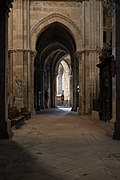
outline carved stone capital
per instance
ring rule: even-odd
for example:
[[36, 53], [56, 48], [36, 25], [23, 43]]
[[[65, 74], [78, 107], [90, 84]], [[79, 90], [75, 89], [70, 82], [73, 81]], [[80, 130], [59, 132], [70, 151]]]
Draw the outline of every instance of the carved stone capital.
[[107, 9], [111, 11], [111, 14], [113, 14], [117, 11], [120, 11], [120, 2], [117, 0], [103, 0], [103, 4]]

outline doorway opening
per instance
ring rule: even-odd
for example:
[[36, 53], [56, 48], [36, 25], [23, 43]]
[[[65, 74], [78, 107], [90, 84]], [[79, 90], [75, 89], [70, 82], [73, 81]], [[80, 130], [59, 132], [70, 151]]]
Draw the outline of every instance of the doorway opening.
[[57, 69], [58, 73], [56, 79], [56, 106], [59, 107], [71, 107], [71, 87], [70, 89], [71, 85], [70, 83], [71, 73], [70, 61], [70, 57], [68, 54], [66, 57], [62, 58], [58, 65], [58, 71]]
[[[75, 70], [74, 65], [76, 62], [75, 51], [76, 53], [76, 45], [73, 37], [71, 33], [68, 28], [64, 25], [58, 22], [54, 22], [47, 27], [42, 31], [41, 32], [36, 43], [36, 48], [37, 54], [35, 59], [34, 68], [35, 66], [34, 77], [34, 106], [36, 111], [40, 111], [41, 109], [50, 108], [54, 108], [59, 106], [68, 107], [72, 107], [74, 103], [76, 90], [73, 91], [76, 87], [75, 83], [76, 79], [76, 75], [74, 72]], [[64, 96], [64, 100], [63, 102], [59, 99], [62, 95]]]

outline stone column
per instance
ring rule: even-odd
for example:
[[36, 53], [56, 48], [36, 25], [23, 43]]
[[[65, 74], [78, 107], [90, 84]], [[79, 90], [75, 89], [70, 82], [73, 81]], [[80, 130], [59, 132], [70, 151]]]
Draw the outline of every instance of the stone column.
[[[85, 114], [89, 112], [90, 106], [90, 69], [89, 64], [90, 60], [89, 51], [91, 43], [90, 39], [92, 36], [93, 30], [90, 34], [90, 32], [94, 25], [94, 22], [90, 21], [91, 9], [91, 4], [93, 1], [83, 1], [82, 16], [82, 25], [83, 37], [82, 35], [83, 43], [83, 47], [81, 56], [81, 60], [79, 69], [80, 73], [80, 80], [81, 78], [80, 85], [80, 103], [81, 109], [80, 114]], [[94, 7], [93, 12], [96, 6], [96, 1], [94, 1], [94, 2]], [[94, 36], [95, 38], [95, 34], [94, 32]]]
[[84, 80], [83, 71], [84, 73], [83, 67], [84, 69], [82, 57], [82, 52], [78, 51], [76, 53], [76, 56], [79, 62], [79, 112], [80, 114], [84, 114], [84, 100], [83, 85]]
[[70, 65], [70, 73], [69, 77], [70, 85], [70, 107], [74, 106], [73, 105], [73, 73]]
[[23, 1], [23, 8], [24, 6], [23, 11], [23, 34], [24, 44], [23, 42], [24, 54], [23, 58], [24, 60], [24, 77], [26, 84], [25, 82], [24, 93], [24, 106], [27, 106], [30, 111], [31, 109], [30, 105], [31, 93], [31, 78], [30, 67], [31, 69], [30, 64], [31, 66], [30, 62], [31, 58], [30, 57], [30, 1], [28, 0], [29, 1], [25, 1], [27, 0]]
[[59, 71], [58, 78], [58, 94], [62, 94], [62, 75]]
[[56, 81], [58, 73], [55, 73], [53, 76], [53, 89], [54, 87], [53, 92], [53, 107], [56, 107]]
[[50, 91], [49, 82], [50, 84], [49, 80], [50, 82], [49, 75], [50, 77], [50, 72], [49, 67], [46, 67], [47, 75], [47, 85], [46, 83], [47, 88], [46, 86], [48, 93], [48, 106], [49, 108], [50, 95]]
[[7, 78], [8, 72], [8, 20], [9, 6], [11, 5], [11, 1], [3, 0], [5, 1], [0, 1], [0, 35], [0, 63], [1, 61], [0, 68], [0, 139], [8, 139], [9, 137], [9, 133], [7, 128], [8, 112], [8, 76]]
[[[89, 87], [85, 88], [87, 89], [87, 95], [88, 93], [88, 88], [89, 90], [89, 96], [87, 96], [87, 105], [88, 113], [89, 111], [90, 113], [93, 108], [93, 100], [95, 100], [97, 101], [99, 97], [99, 72], [97, 68], [96, 69], [96, 64], [100, 63], [99, 62], [99, 51], [103, 45], [103, 32], [103, 11], [102, 6], [103, 8], [102, 2], [99, 0], [91, 0], [90, 2], [89, 0], [90, 6], [90, 13], [89, 20], [90, 24], [89, 37], [89, 48], [87, 53], [86, 51], [86, 65], [89, 67], [86, 67], [87, 74], [86, 75], [87, 83]], [[89, 52], [89, 57], [87, 57], [88, 55]]]
[[56, 78], [57, 74], [55, 74], [51, 73], [51, 74], [50, 78], [51, 76], [50, 80], [50, 84], [51, 88], [50, 86], [51, 91], [50, 94], [50, 100], [51, 98], [50, 102], [51, 101], [50, 107], [53, 108], [55, 107], [55, 103], [56, 91]]
[[75, 111], [77, 110], [77, 99], [76, 101], [77, 97], [77, 77], [76, 64], [76, 57], [72, 57], [73, 59], [73, 63], [71, 65], [72, 70], [73, 74], [73, 105], [72, 110]]
[[28, 77], [28, 71], [27, 73], [28, 67], [28, 51], [24, 50], [23, 53], [23, 74], [24, 82], [23, 97], [23, 103], [24, 107], [28, 107], [28, 95], [29, 91], [28, 86], [29, 88]]
[[34, 62], [36, 54], [36, 51], [31, 51], [30, 54], [30, 74], [31, 74], [30, 78], [30, 82], [29, 89], [30, 87], [28, 95], [29, 109], [31, 110], [32, 114], [35, 114], [34, 101]]
[[114, 88], [116, 85], [116, 93], [113, 91], [115, 93], [113, 94], [116, 102], [116, 114], [114, 128], [113, 139], [119, 139], [120, 141], [120, 6], [117, 4], [113, 4], [114, 9], [113, 20], [113, 30], [112, 28], [113, 32], [113, 53], [115, 57], [116, 61], [116, 81], [117, 82], [113, 83], [114, 89], [112, 90], [115, 90], [115, 88]]
[[50, 94], [51, 96], [50, 91], [50, 69], [51, 68], [47, 67], [47, 77], [48, 85], [47, 83], [48, 88], [47, 86], [48, 90], [48, 107], [50, 107], [51, 102], [51, 98]]
[[12, 57], [11, 56], [12, 54], [9, 50], [8, 55], [8, 75], [9, 73], [8, 82], [8, 102], [10, 106], [11, 107], [12, 107], [13, 101], [12, 102], [13, 98], [12, 93], [13, 95], [12, 90], [13, 89], [12, 82], [13, 84], [12, 77]]
[[40, 81], [38, 82], [39, 86], [38, 89], [39, 87], [41, 92], [40, 96], [41, 94], [41, 99], [40, 108], [42, 109], [46, 108], [44, 106], [44, 70], [42, 68], [41, 66], [41, 69], [38, 69], [39, 73], [39, 75], [37, 81]]

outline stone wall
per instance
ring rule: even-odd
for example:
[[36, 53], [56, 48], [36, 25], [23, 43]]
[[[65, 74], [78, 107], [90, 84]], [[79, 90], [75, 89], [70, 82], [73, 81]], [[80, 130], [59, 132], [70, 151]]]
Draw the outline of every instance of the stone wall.
[[92, 108], [92, 101], [94, 98], [98, 98], [98, 89], [99, 85], [98, 82], [99, 74], [96, 65], [99, 61], [99, 51], [103, 44], [102, 39], [103, 12], [102, 6], [102, 2], [97, 0], [84, 1], [80, 2], [76, 1], [43, 1], [16, 0], [14, 3], [13, 9], [10, 15], [9, 24], [9, 58], [9, 90], [10, 104], [12, 104], [12, 99], [15, 95], [16, 98], [15, 105], [19, 107], [26, 106], [30, 109], [34, 109], [34, 58], [31, 52], [35, 52], [36, 48], [36, 43], [37, 39], [42, 31], [50, 24], [57, 21], [65, 25], [72, 35], [75, 41], [76, 45], [76, 52], [79, 63], [79, 82], [80, 89], [79, 92], [79, 100], [80, 110], [81, 114], [88, 113], [90, 108]]

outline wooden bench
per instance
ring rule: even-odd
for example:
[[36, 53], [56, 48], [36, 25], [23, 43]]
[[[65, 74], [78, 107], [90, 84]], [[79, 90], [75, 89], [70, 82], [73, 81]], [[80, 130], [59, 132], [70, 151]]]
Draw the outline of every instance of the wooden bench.
[[11, 121], [11, 127], [15, 126], [16, 128], [17, 129], [25, 123], [25, 116], [21, 115], [20, 111], [18, 111], [20, 110], [15, 107], [11, 107], [11, 109], [9, 106], [8, 111], [8, 119], [12, 120]]
[[31, 117], [31, 113], [32, 112], [28, 111], [27, 107], [23, 107], [25, 108], [21, 108], [21, 113], [24, 117], [25, 115], [26, 120], [30, 119]]

